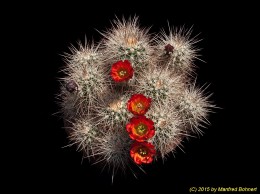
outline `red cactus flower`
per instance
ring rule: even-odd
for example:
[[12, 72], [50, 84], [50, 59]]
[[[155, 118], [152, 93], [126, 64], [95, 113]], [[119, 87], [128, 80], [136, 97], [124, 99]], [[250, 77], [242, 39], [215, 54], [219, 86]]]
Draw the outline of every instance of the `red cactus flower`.
[[111, 70], [110, 74], [111, 74], [112, 79], [116, 82], [121, 82], [126, 81], [132, 78], [134, 70], [133, 69], [130, 62], [127, 60], [123, 60], [125, 61], [119, 61], [113, 64]]
[[146, 164], [151, 163], [153, 160], [153, 158], [156, 153], [154, 146], [150, 143], [146, 142], [134, 142], [131, 147], [130, 151], [130, 155], [133, 159], [135, 163], [140, 165], [141, 164], [145, 163]]
[[147, 112], [150, 107], [151, 102], [151, 98], [148, 98], [141, 94], [134, 94], [134, 96], [133, 94], [127, 104], [127, 107], [130, 112], [131, 112], [135, 115], [143, 115]]
[[145, 141], [150, 138], [154, 136], [155, 132], [154, 125], [153, 121], [149, 119], [144, 116], [139, 116], [131, 118], [130, 122], [126, 125], [126, 130], [128, 131], [130, 138], [139, 142], [141, 142]]

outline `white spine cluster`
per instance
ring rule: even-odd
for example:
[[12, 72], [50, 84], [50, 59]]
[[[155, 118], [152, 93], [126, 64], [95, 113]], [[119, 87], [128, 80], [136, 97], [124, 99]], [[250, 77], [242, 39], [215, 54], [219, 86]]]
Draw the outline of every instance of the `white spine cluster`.
[[[105, 69], [103, 66], [103, 62], [101, 54], [98, 50], [98, 46], [95, 47], [93, 44], [90, 46], [79, 44], [79, 50], [74, 47], [71, 48], [72, 54], [68, 54], [64, 56], [66, 56], [67, 66], [64, 70], [67, 76], [63, 78], [64, 84], [63, 95], [65, 99], [68, 99], [68, 101], [63, 101], [65, 107], [71, 107], [71, 103], [72, 104], [76, 105], [75, 109], [82, 114], [84, 114], [84, 111], [92, 108], [93, 104], [97, 99], [101, 99], [108, 91], [110, 85], [109, 76], [105, 73]], [[67, 88], [72, 82], [74, 87], [73, 91], [66, 91]], [[68, 102], [68, 104], [65, 103]]]
[[178, 103], [176, 103], [176, 107], [183, 122], [183, 126], [189, 131], [191, 131], [199, 135], [203, 133], [203, 132], [200, 127], [207, 127], [205, 126], [211, 123], [207, 120], [207, 118], [209, 113], [212, 112], [212, 109], [216, 108], [209, 100], [210, 95], [206, 96], [203, 94], [203, 90], [198, 88], [195, 88], [195, 85], [191, 85], [183, 91], [183, 92], [180, 97], [179, 95]]
[[128, 166], [130, 166], [131, 162], [129, 154], [130, 148], [132, 141], [129, 137], [128, 134], [124, 128], [111, 128], [105, 132], [102, 137], [103, 138], [98, 138], [98, 140], [96, 144], [94, 144], [94, 150], [95, 154], [97, 157], [96, 162], [104, 164], [104, 168], [106, 165], [112, 172], [112, 176], [116, 173], [118, 169], [125, 170], [126, 170]]
[[157, 68], [152, 67], [144, 71], [136, 78], [137, 80], [136, 84], [133, 88], [136, 93], [141, 93], [153, 99], [153, 101], [159, 102], [163, 103], [165, 100], [174, 99], [175, 99], [178, 94], [183, 90], [184, 84], [181, 77], [177, 75], [170, 72], [168, 68], [163, 69], [161, 68], [159, 69]]
[[198, 53], [199, 49], [195, 48], [195, 44], [200, 41], [195, 38], [191, 38], [191, 31], [192, 33], [191, 27], [189, 30], [185, 30], [182, 28], [179, 29], [178, 28], [174, 29], [169, 29], [169, 34], [168, 34], [164, 31], [161, 32], [161, 36], [157, 39], [157, 45], [158, 45], [156, 53], [159, 57], [161, 61], [162, 64], [166, 64], [171, 68], [173, 72], [177, 73], [183, 76], [189, 74], [187, 75], [191, 75], [194, 70], [194, 62], [193, 64], [194, 59], [198, 59]]
[[150, 36], [148, 33], [148, 29], [140, 28], [138, 24], [138, 19], [139, 18], [135, 17], [126, 21], [124, 18], [122, 21], [118, 20], [114, 20], [112, 28], [105, 33], [103, 33], [104, 37], [103, 46], [104, 50], [103, 51], [105, 56], [107, 56], [106, 60], [109, 62], [113, 61], [122, 60], [127, 60], [131, 61], [132, 66], [136, 69], [141, 69], [151, 63], [155, 59], [152, 55], [154, 50], [152, 45]]
[[125, 126], [126, 123], [130, 117], [129, 112], [127, 109], [127, 100], [128, 100], [130, 96], [128, 95], [123, 94], [119, 92], [120, 93], [113, 93], [106, 98], [105, 101], [100, 101], [96, 106], [96, 114], [98, 118], [98, 123], [106, 127], [115, 127], [119, 125]]
[[93, 144], [94, 146], [97, 142], [98, 137], [101, 133], [99, 132], [97, 127], [91, 124], [90, 120], [86, 118], [82, 119], [81, 119], [74, 123], [73, 123], [72, 127], [69, 128], [69, 134], [70, 132], [69, 138], [72, 143], [77, 145], [77, 149], [78, 151], [82, 151], [87, 157], [93, 156], [95, 154], [93, 151]]
[[148, 112], [147, 114], [153, 121], [155, 125], [156, 132], [154, 138], [153, 136], [152, 142], [155, 146], [159, 154], [157, 155], [163, 158], [167, 156], [170, 152], [174, 152], [176, 147], [179, 146], [181, 141], [180, 136], [187, 136], [186, 132], [182, 130], [182, 121], [181, 121], [177, 111], [169, 100], [164, 103], [154, 103], [151, 108]]

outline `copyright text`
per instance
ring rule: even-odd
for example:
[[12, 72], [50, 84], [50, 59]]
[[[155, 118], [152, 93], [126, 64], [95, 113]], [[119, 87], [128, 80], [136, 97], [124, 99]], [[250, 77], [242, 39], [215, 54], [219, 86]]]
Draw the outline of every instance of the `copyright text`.
[[189, 192], [210, 192], [214, 193], [219, 192], [257, 192], [257, 187], [190, 187], [189, 190]]

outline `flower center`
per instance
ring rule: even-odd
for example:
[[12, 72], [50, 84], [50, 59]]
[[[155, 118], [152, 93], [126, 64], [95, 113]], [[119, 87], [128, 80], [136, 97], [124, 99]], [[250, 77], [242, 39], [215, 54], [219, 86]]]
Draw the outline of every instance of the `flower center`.
[[139, 124], [136, 128], [136, 131], [138, 135], [143, 135], [147, 133], [147, 126], [143, 124]]
[[125, 70], [120, 70], [118, 73], [120, 77], [124, 77], [127, 73], [127, 71]]
[[146, 156], [148, 153], [147, 149], [143, 147], [140, 147], [138, 151], [138, 154], [142, 156]]
[[136, 106], [138, 107], [136, 108], [143, 109], [143, 104], [139, 102], [139, 104], [138, 102]]

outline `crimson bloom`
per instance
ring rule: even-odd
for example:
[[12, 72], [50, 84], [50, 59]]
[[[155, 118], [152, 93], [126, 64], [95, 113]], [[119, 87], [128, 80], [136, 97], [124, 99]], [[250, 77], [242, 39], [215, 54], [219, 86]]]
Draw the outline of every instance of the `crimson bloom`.
[[156, 153], [154, 146], [151, 143], [147, 142], [134, 142], [131, 147], [130, 151], [130, 155], [133, 159], [135, 163], [140, 165], [141, 164], [145, 163], [146, 164], [151, 163], [153, 160], [153, 158]]
[[148, 98], [146, 97], [142, 94], [135, 94], [133, 95], [132, 95], [127, 104], [127, 106], [128, 110], [134, 114], [135, 115], [143, 115], [147, 112], [150, 107], [151, 102], [151, 98]]
[[111, 70], [110, 74], [111, 74], [112, 79], [116, 82], [121, 82], [126, 81], [132, 78], [134, 70], [133, 69], [130, 62], [127, 60], [123, 60], [125, 61], [119, 61], [113, 64]]
[[128, 131], [130, 138], [139, 142], [141, 142], [145, 141], [150, 138], [154, 136], [155, 132], [154, 123], [153, 121], [149, 119], [144, 116], [139, 116], [131, 118], [130, 122], [126, 125], [126, 130]]

